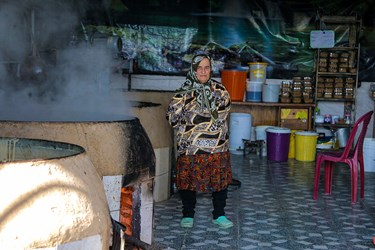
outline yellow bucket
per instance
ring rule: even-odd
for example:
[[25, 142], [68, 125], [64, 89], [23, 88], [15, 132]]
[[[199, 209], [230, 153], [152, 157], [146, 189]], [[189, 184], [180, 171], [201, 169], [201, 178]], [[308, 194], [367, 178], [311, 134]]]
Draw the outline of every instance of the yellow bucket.
[[316, 147], [318, 135], [319, 134], [311, 131], [304, 131], [302, 132], [296, 132], [295, 135], [295, 140], [296, 146], [295, 144], [296, 152], [296, 157], [295, 155], [296, 160], [301, 161], [314, 161], [315, 159], [316, 151]]
[[289, 149], [288, 158], [295, 158], [295, 134], [297, 130], [291, 130], [290, 140]]

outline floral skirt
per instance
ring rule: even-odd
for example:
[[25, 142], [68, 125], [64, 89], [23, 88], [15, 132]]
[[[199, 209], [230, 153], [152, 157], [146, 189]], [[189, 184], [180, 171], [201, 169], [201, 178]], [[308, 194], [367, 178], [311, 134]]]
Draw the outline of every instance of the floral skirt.
[[182, 155], [178, 157], [176, 169], [176, 185], [179, 190], [187, 190], [204, 192], [213, 191], [220, 191], [226, 189], [232, 181], [232, 176], [230, 156], [230, 152], [221, 152], [223, 153], [188, 155]]

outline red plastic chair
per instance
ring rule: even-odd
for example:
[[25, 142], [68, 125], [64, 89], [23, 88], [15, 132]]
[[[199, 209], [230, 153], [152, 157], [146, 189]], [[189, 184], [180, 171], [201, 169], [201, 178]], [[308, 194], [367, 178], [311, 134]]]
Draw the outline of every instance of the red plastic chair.
[[[368, 125], [372, 117], [373, 111], [370, 111], [358, 119], [351, 130], [347, 143], [343, 151], [335, 152], [321, 152], [317, 153], [316, 166], [315, 173], [313, 197], [314, 201], [318, 198], [318, 194], [320, 175], [320, 170], [322, 163], [324, 163], [325, 171], [325, 186], [324, 190], [325, 194], [332, 195], [332, 187], [333, 169], [334, 163], [345, 163], [350, 166], [351, 178], [351, 184], [352, 204], [357, 202], [358, 169], [358, 163], [359, 161], [361, 192], [359, 197], [364, 198], [364, 170], [363, 149], [363, 145]], [[359, 135], [356, 143], [354, 144], [357, 132]]]

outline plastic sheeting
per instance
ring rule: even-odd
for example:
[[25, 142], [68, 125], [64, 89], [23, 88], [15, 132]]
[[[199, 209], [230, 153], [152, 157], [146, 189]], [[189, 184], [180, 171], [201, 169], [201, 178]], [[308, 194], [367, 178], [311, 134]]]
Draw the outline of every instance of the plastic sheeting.
[[[137, 67], [136, 72], [171, 74], [185, 74], [191, 58], [194, 54], [202, 52], [211, 54], [215, 61], [214, 73], [218, 75], [221, 68], [228, 68], [247, 69], [247, 63], [255, 61], [268, 62], [267, 77], [285, 79], [296, 75], [313, 76], [314, 49], [310, 48], [309, 40], [310, 30], [315, 30], [318, 14], [345, 15], [356, 13], [363, 16], [365, 25], [370, 25], [361, 35], [362, 49], [360, 67], [361, 71], [360, 79], [368, 81], [375, 80], [372, 70], [375, 64], [374, 55], [375, 42], [373, 38], [372, 25], [373, 14], [368, 11], [373, 6], [365, 1], [292, 1], [262, 1], [258, 0], [248, 1], [235, 0], [227, 1], [189, 1], [189, 6], [185, 0], [177, 1], [151, 1], [155, 5], [150, 7], [150, 1], [140, 0], [136, 2], [130, 1], [122, 1], [127, 8], [127, 14], [117, 19], [116, 29], [122, 33], [124, 42], [123, 51], [124, 57], [134, 59]], [[345, 37], [345, 33], [337, 35], [337, 44]]]
[[187, 51], [192, 44], [192, 39], [197, 32], [197, 29], [193, 28], [183, 28], [163, 26], [139, 25], [119, 25], [119, 27], [108, 27], [102, 26], [96, 27], [97, 31], [108, 34], [114, 34], [122, 38], [122, 57], [125, 59], [135, 59], [135, 70], [138, 71], [160, 72], [175, 73], [191, 64], [189, 56], [185, 56]]

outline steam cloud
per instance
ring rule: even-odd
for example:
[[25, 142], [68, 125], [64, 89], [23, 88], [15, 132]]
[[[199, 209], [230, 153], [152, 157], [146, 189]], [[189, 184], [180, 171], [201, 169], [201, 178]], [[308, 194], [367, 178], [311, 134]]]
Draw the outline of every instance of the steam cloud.
[[[123, 120], [132, 116], [130, 111], [128, 102], [119, 96], [115, 96], [109, 87], [112, 67], [116, 64], [113, 54], [107, 47], [105, 38], [93, 43], [88, 42], [72, 43], [72, 37], [81, 25], [78, 11], [67, 1], [40, 0], [30, 1], [16, 1], [1, 2], [0, 7], [0, 29], [2, 33], [0, 40], [0, 119], [4, 120], [47, 121], [84, 121]], [[38, 70], [46, 75], [45, 79], [36, 79], [22, 78], [22, 69], [27, 67], [25, 61], [30, 58], [39, 59], [41, 63], [31, 69], [35, 75]], [[37, 49], [37, 54], [33, 48], [33, 43]]]

